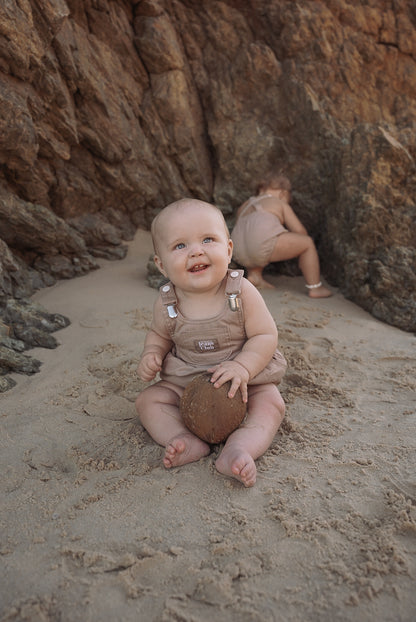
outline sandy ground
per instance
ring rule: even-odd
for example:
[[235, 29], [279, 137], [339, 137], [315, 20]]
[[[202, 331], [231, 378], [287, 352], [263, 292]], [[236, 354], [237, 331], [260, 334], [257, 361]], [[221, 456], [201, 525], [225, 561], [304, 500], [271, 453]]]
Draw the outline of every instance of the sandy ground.
[[43, 362], [40, 373], [30, 377], [15, 375], [17, 386], [0, 397], [1, 591], [0, 619], [64, 622], [236, 621], [240, 622], [357, 621], [414, 621], [416, 617], [416, 533], [415, 336], [379, 322], [337, 293], [330, 300], [309, 300], [300, 278], [274, 277], [278, 290], [263, 293], [280, 331], [280, 347], [290, 363], [281, 391], [287, 404], [287, 416], [269, 451], [258, 461], [258, 483], [251, 490], [217, 473], [214, 466], [218, 445], [208, 457], [179, 469], [165, 470], [160, 460], [164, 451], [153, 442], [135, 418], [134, 399], [143, 386], [134, 373], [157, 292], [146, 285], [146, 265], [151, 247], [148, 233], [139, 231], [124, 261], [103, 262], [100, 270], [42, 291], [33, 297], [49, 311], [68, 315], [72, 325], [55, 334], [61, 345], [55, 350], [34, 349], [30, 353]]

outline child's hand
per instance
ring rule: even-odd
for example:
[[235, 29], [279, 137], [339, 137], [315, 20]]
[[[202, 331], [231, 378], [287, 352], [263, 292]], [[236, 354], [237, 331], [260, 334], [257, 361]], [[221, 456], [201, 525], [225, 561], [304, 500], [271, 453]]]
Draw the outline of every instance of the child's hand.
[[211, 381], [217, 389], [218, 388], [231, 379], [231, 386], [227, 397], [233, 398], [239, 387], [241, 392], [243, 401], [246, 403], [248, 399], [248, 395], [247, 386], [249, 378], [249, 373], [245, 367], [239, 363], [231, 360], [232, 361], [226, 361], [214, 367], [207, 370], [208, 372], [212, 373]]
[[147, 382], [153, 380], [158, 372], [161, 371], [162, 365], [162, 358], [158, 353], [150, 352], [151, 353], [144, 354], [140, 360], [137, 372], [139, 377], [143, 380]]

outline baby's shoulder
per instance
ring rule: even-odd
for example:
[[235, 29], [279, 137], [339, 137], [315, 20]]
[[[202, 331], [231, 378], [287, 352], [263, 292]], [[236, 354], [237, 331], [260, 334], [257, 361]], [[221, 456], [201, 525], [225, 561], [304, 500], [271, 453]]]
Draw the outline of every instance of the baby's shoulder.
[[251, 299], [256, 298], [259, 296], [261, 296], [258, 290], [247, 278], [243, 276], [241, 279], [241, 296], [244, 303], [244, 298], [250, 297], [249, 298]]

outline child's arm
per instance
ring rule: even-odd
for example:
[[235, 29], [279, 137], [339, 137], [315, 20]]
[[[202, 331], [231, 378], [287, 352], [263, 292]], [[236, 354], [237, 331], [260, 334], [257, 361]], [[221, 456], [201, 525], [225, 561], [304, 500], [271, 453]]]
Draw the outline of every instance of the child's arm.
[[213, 373], [211, 380], [217, 388], [229, 380], [233, 380], [229, 393], [229, 397], [233, 397], [239, 387], [242, 393], [243, 400], [247, 402], [247, 385], [249, 381], [265, 368], [272, 358], [278, 344], [278, 333], [274, 320], [269, 311], [263, 298], [256, 288], [247, 279], [243, 279], [242, 284], [241, 297], [244, 311], [245, 325], [247, 340], [239, 354], [232, 360], [224, 362], [212, 369]]
[[146, 337], [144, 346], [137, 372], [140, 378], [147, 382], [153, 380], [158, 372], [161, 371], [163, 361], [166, 355], [171, 349], [173, 344], [165, 329], [162, 312], [162, 303], [159, 296], [154, 306], [152, 326]]
[[281, 190], [282, 194], [281, 198], [273, 196], [264, 199], [264, 209], [276, 215], [279, 219], [282, 225], [284, 225], [290, 232], [307, 235], [307, 230], [296, 215], [294, 211], [286, 199], [282, 198], [285, 192]]
[[307, 230], [296, 215], [291, 206], [287, 202], [283, 202], [283, 218], [284, 222], [283, 223], [291, 232], [306, 235], [308, 235]]

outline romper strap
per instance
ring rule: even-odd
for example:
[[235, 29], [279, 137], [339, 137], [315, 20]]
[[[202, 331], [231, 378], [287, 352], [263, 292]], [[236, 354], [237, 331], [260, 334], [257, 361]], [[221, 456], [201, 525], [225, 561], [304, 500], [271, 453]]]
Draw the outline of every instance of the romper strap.
[[255, 205], [257, 197], [250, 197], [245, 203], [245, 205], [242, 210], [239, 216], [240, 217], [241, 217], [246, 213], [248, 209], [254, 205]]
[[166, 311], [166, 323], [170, 334], [173, 334], [174, 326], [174, 320], [178, 315], [176, 307], [177, 303], [177, 299], [173, 285], [170, 281], [159, 288], [159, 292]]
[[246, 203], [244, 207], [241, 212], [239, 217], [243, 216], [247, 211], [249, 208], [254, 206], [260, 201], [265, 198], [271, 198], [274, 196], [270, 194], [263, 194], [261, 195], [256, 195], [249, 198], [245, 203]]
[[228, 296], [232, 294], [239, 294], [241, 291], [241, 281], [244, 274], [244, 270], [239, 270], [228, 270], [228, 275], [226, 285], [226, 295]]
[[244, 274], [244, 270], [229, 270], [226, 285], [226, 293], [231, 311], [239, 311], [241, 304], [239, 296], [241, 292], [241, 281]]

